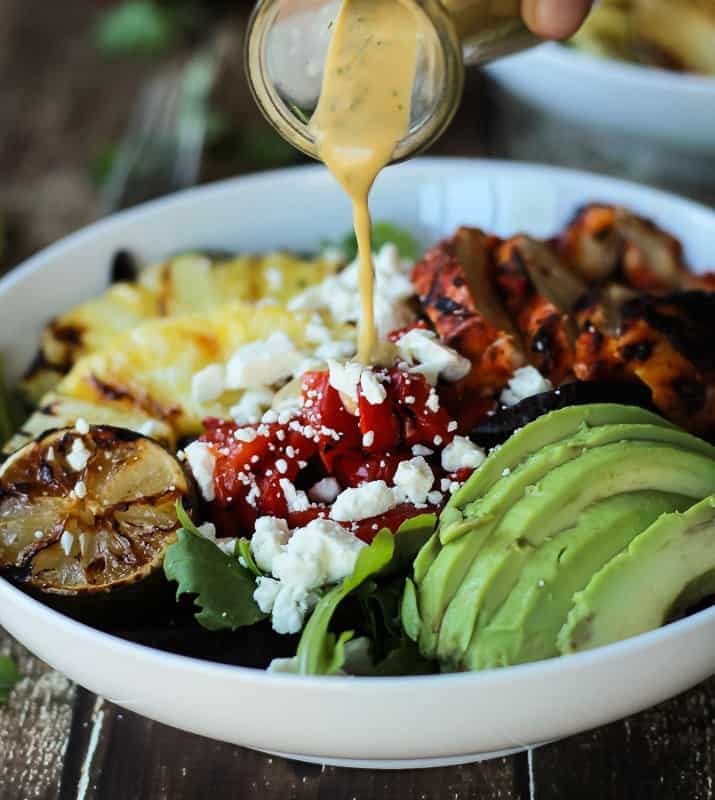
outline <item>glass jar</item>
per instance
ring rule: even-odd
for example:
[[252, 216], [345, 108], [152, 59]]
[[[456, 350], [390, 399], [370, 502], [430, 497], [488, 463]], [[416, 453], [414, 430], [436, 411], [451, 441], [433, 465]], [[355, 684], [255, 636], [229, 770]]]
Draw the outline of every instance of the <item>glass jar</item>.
[[[424, 22], [412, 99], [409, 131], [395, 149], [394, 160], [401, 160], [429, 147], [445, 130], [457, 109], [462, 93], [465, 64], [479, 64], [525, 48], [539, 41], [525, 27], [520, 14], [520, 0], [389, 0], [412, 6], [414, 13], [422, 17]], [[320, 95], [323, 70], [331, 37], [331, 26], [340, 9], [341, 0], [260, 0], [255, 8], [247, 31], [245, 57], [248, 79], [257, 103], [269, 121], [287, 141], [310, 156], [318, 159], [316, 143], [309, 124]]]

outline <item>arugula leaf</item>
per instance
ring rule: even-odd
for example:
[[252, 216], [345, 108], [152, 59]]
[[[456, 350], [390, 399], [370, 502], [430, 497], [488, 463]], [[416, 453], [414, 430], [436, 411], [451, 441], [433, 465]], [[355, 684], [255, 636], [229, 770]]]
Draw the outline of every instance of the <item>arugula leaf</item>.
[[177, 583], [177, 600], [184, 594], [196, 595], [194, 603], [202, 609], [194, 617], [207, 630], [235, 630], [240, 627], [251, 625], [264, 619], [268, 616], [260, 611], [253, 598], [255, 587], [255, 578], [251, 571], [241, 566], [238, 560], [223, 553], [214, 543], [202, 538], [180, 503], [177, 503], [177, 515], [183, 527], [179, 529], [177, 542], [167, 549], [164, 562], [164, 571], [167, 579]]
[[[373, 225], [371, 239], [373, 252], [380, 250], [386, 243], [392, 243], [396, 245], [402, 259], [416, 261], [420, 254], [420, 248], [418, 243], [411, 233], [400, 227], [388, 222], [377, 222]], [[339, 246], [348, 261], [352, 261], [357, 256], [357, 242], [355, 234], [351, 232], [344, 237]]]
[[389, 529], [382, 529], [373, 540], [371, 544], [360, 551], [353, 573], [324, 595], [315, 608], [303, 631], [296, 654], [298, 670], [299, 674], [334, 674], [342, 669], [344, 661], [344, 645], [353, 635], [352, 631], [343, 632], [338, 638], [328, 630], [333, 614], [343, 599], [363, 584], [367, 579], [383, 570], [391, 561], [394, 551], [394, 539]]
[[0, 656], [0, 706], [8, 701], [11, 690], [21, 678], [20, 674], [11, 658], [7, 656]]
[[152, 56], [160, 54], [174, 45], [177, 41], [180, 27], [175, 13], [171, 8], [160, 6], [153, 0], [126, 0], [117, 7], [104, 13], [96, 27], [94, 37], [97, 48], [105, 55], [135, 55]]
[[248, 569], [257, 577], [262, 577], [263, 573], [257, 565], [251, 552], [249, 540], [244, 537], [238, 539], [236, 546], [237, 555], [241, 557], [245, 562]]

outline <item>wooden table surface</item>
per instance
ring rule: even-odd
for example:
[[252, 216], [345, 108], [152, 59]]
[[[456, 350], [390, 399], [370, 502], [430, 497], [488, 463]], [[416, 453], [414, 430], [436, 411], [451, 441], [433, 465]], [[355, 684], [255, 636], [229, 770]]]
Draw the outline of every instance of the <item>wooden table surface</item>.
[[[0, 629], [0, 652], [15, 656], [24, 678], [0, 713], [0, 800], [123, 800], [127, 798], [186, 800], [203, 795], [214, 798], [261, 798], [265, 800], [369, 800], [386, 797], [396, 800], [509, 800], [573, 800], [580, 797], [607, 800], [710, 800], [715, 772], [715, 679], [653, 709], [612, 725], [519, 755], [486, 763], [422, 771], [386, 772], [339, 769], [294, 763], [176, 731], [119, 708], [77, 687], [32, 656]], [[7, 269], [27, 255], [98, 215], [98, 190], [92, 179], [93, 163], [123, 134], [138, 88], [158, 69], [162, 60], [103, 59], [92, 45], [91, 34], [98, 4], [90, 0], [4, 0], [0, 5], [0, 267]], [[668, 184], [715, 204], [715, 177], [696, 186], [642, 171], [644, 160], [607, 156], [578, 132], [523, 109], [507, 108], [472, 74], [464, 107], [437, 151], [465, 155], [485, 153], [590, 167]], [[220, 146], [204, 160], [203, 180], [267, 163], [251, 161], [251, 150], [228, 158]], [[245, 86], [236, 80], [229, 105], [234, 123], [243, 131], [260, 123]], [[241, 14], [228, 24], [240, 44]], [[623, 675], [622, 680], [638, 682], [638, 675]]]

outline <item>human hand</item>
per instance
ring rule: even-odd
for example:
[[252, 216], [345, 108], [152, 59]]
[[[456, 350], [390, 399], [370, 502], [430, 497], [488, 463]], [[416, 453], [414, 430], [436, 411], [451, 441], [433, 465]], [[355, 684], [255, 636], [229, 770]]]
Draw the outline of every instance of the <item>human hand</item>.
[[562, 39], [570, 36], [577, 31], [585, 19], [592, 6], [592, 0], [522, 0], [522, 16], [531, 30], [542, 38], [551, 39]]

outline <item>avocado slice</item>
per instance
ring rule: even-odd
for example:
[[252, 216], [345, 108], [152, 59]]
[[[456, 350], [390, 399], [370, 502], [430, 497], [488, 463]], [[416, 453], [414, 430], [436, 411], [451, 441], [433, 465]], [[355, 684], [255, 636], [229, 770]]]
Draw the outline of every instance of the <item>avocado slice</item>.
[[[468, 533], [450, 541], [439, 550], [435, 541], [430, 542], [428, 551], [419, 554], [415, 570], [415, 579], [419, 592], [419, 604], [424, 624], [420, 633], [420, 646], [424, 654], [434, 658], [439, 630], [445, 610], [460, 586], [479, 551], [491, 535], [508, 509], [521, 499], [528, 487], [534, 485], [552, 470], [578, 457], [584, 450], [627, 440], [665, 442], [699, 451], [715, 459], [715, 448], [703, 441], [673, 427], [649, 424], [622, 424], [591, 427], [582, 426], [570, 437], [544, 447], [513, 469], [505, 466], [494, 482], [488, 474], [484, 485], [492, 484], [484, 495], [464, 508], [465, 520], [463, 524]], [[623, 408], [626, 417], [632, 417], [634, 411], [656, 419], [660, 418], [638, 409]], [[491, 456], [474, 476], [479, 476], [490, 462]], [[514, 438], [528, 435], [531, 424]], [[563, 411], [579, 411], [575, 408]], [[531, 425], [539, 425], [540, 419]], [[494, 455], [501, 455], [502, 449]]]
[[[679, 494], [699, 500], [715, 492], [715, 458], [672, 445], [636, 440], [608, 444], [589, 450], [571, 461], [550, 471], [537, 485], [527, 488], [527, 492], [505, 515], [487, 543], [481, 548], [444, 614], [438, 641], [438, 655], [443, 661], [459, 662], [475, 632], [484, 628], [517, 582], [524, 563], [533, 550], [559, 531], [574, 524], [581, 512], [593, 503], [614, 495], [648, 489]], [[674, 436], [679, 432], [662, 430]]]
[[445, 544], [470, 529], [468, 522], [461, 526], [469, 515], [467, 507], [484, 496], [491, 487], [500, 480], [505, 470], [513, 470], [530, 456], [547, 446], [571, 437], [582, 429], [614, 424], [647, 424], [670, 428], [676, 427], [658, 415], [638, 407], [604, 403], [563, 408], [543, 415], [514, 433], [505, 443], [492, 451], [484, 463], [451, 498], [441, 515], [439, 523], [440, 541]]
[[[594, 575], [586, 588], [575, 595], [573, 607], [557, 639], [559, 651], [564, 654], [595, 648], [658, 628], [667, 621], [680, 596], [685, 592], [689, 593], [693, 602], [715, 592], [715, 584], [702, 578], [715, 575], [715, 496], [710, 496], [684, 513], [674, 513], [663, 516], [635, 538], [628, 549], [616, 556]], [[692, 587], [699, 587], [700, 598], [693, 596]]]
[[462, 663], [464, 669], [474, 670], [519, 664], [553, 657], [559, 655], [556, 640], [572, 606], [574, 594], [585, 587], [593, 575], [627, 546], [639, 534], [663, 514], [689, 508], [693, 498], [664, 493], [644, 491], [618, 495], [594, 504], [583, 512], [575, 526], [562, 531], [534, 551], [527, 561], [519, 579], [507, 599], [484, 629], [476, 631]]

